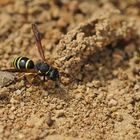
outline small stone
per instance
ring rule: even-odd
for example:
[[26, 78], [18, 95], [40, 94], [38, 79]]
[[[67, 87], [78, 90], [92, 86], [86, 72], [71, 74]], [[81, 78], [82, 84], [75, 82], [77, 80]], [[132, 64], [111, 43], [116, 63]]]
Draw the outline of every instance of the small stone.
[[108, 103], [109, 107], [116, 106], [117, 105], [117, 101], [113, 99], [111, 99]]
[[10, 114], [9, 117], [9, 119], [14, 120], [15, 116], [14, 114]]
[[83, 76], [80, 72], [77, 76], [77, 79], [82, 80]]
[[56, 118], [62, 117], [65, 116], [64, 110], [58, 110], [56, 113]]
[[63, 104], [60, 104], [55, 107], [59, 110], [61, 110], [63, 108]]
[[93, 82], [88, 82], [86, 85], [86, 86], [91, 88], [92, 86], [93, 88]]
[[23, 91], [19, 90], [14, 91], [17, 93], [15, 94], [21, 94], [21, 92]]
[[133, 43], [131, 43], [124, 48], [125, 53], [130, 57], [133, 56], [133, 52], [134, 52], [136, 47], [135, 46]]
[[82, 39], [83, 40], [85, 34], [83, 33], [78, 33], [76, 37], [76, 38], [79, 43]]
[[4, 71], [0, 71], [0, 87], [4, 87], [7, 86], [12, 83], [15, 79], [15, 74], [8, 72]]
[[136, 75], [140, 75], [140, 69], [136, 67], [135, 66], [132, 70], [133, 74]]
[[135, 84], [134, 89], [135, 90], [139, 90], [140, 89], [140, 85], [139, 84]]
[[0, 133], [3, 133], [4, 129], [4, 128], [1, 124], [0, 126]]
[[17, 135], [18, 139], [22, 139], [26, 136], [24, 134], [20, 133]]
[[39, 117], [35, 115], [32, 115], [27, 121], [27, 125], [30, 127], [34, 127], [34, 126], [38, 128], [39, 127], [43, 124], [44, 120], [44, 118], [43, 117]]
[[15, 111], [16, 109], [15, 105], [14, 107], [13, 105], [10, 109], [10, 111]]
[[140, 100], [140, 92], [136, 92], [138, 93], [135, 93], [134, 99], [138, 101]]
[[101, 86], [101, 82], [99, 81], [92, 81], [92, 83], [93, 87], [98, 88]]
[[76, 100], [80, 101], [78, 100], [82, 100], [83, 96], [83, 94], [81, 93], [79, 93], [75, 96]]
[[10, 103], [15, 104], [19, 102], [20, 101], [16, 100], [17, 99], [12, 97], [10, 100]]
[[47, 115], [46, 121], [48, 126], [51, 127], [49, 126], [53, 126], [52, 125], [54, 121], [54, 119], [53, 121], [51, 115], [50, 111]]

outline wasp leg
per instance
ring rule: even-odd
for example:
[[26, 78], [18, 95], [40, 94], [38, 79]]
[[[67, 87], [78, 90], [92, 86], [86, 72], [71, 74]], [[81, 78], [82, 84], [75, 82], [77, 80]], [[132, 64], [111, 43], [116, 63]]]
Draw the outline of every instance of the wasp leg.
[[28, 76], [24, 74], [24, 84], [26, 88], [30, 88], [32, 85], [29, 81], [27, 77]]
[[45, 76], [44, 74], [43, 78], [43, 82], [45, 82], [46, 81]]
[[21, 76], [17, 78], [16, 77], [16, 82], [18, 82], [22, 80], [24, 81], [24, 85], [27, 89], [28, 85], [27, 87], [28, 81], [25, 74]]
[[35, 84], [34, 83], [35, 78], [39, 75], [37, 74], [33, 74], [29, 73], [31, 74], [24, 74], [24, 79], [26, 88], [27, 87], [30, 87]]

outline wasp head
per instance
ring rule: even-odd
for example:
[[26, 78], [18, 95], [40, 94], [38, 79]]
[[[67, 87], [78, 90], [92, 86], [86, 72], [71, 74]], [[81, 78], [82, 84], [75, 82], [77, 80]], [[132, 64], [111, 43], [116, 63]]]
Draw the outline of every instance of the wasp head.
[[58, 81], [59, 79], [59, 72], [56, 68], [52, 68], [49, 73], [49, 78], [54, 81]]

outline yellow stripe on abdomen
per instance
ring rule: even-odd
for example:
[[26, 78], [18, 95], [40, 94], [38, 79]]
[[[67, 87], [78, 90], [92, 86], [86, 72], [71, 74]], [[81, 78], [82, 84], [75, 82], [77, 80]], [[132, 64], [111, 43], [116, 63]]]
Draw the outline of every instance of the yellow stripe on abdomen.
[[12, 65], [14, 68], [17, 68], [16, 64], [18, 59], [20, 58], [18, 57], [14, 59]]
[[25, 69], [28, 69], [28, 65], [31, 60], [27, 60], [26, 64], [25, 65]]
[[22, 58], [23, 57], [19, 57], [18, 61], [16, 62], [17, 66], [17, 69], [20, 69], [20, 61]]

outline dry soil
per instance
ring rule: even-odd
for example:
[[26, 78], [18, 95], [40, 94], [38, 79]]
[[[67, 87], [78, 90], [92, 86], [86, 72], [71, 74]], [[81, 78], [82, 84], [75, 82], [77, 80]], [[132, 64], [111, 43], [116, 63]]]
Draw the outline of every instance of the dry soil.
[[[12, 68], [11, 63], [14, 58], [20, 56], [26, 56], [35, 61], [41, 60], [35, 45], [35, 40], [31, 28], [31, 24], [35, 22], [41, 32], [43, 48], [45, 53], [47, 63], [59, 70], [61, 79], [59, 88], [56, 88], [53, 81], [42, 82], [42, 77], [33, 78], [34, 74], [26, 75], [26, 81], [23, 77], [24, 73], [18, 73], [0, 72], [0, 140], [90, 140], [140, 140], [140, 0], [117, 0], [90, 0], [86, 1], [80, 0], [28, 0], [0, 0], [0, 69], [7, 69]], [[32, 77], [33, 79], [32, 83], [28, 83]]]

